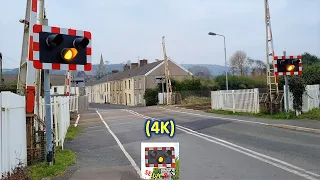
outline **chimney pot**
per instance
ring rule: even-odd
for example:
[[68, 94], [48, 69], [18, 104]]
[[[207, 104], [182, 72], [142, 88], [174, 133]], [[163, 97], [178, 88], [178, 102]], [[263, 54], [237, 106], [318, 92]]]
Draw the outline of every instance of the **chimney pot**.
[[140, 60], [140, 67], [144, 66], [144, 65], [148, 64], [148, 60], [146, 59], [142, 59], [144, 60]]
[[123, 68], [123, 71], [126, 71], [130, 69], [130, 67], [127, 63]]
[[137, 63], [131, 63], [131, 69], [133, 69], [139, 66], [139, 64]]

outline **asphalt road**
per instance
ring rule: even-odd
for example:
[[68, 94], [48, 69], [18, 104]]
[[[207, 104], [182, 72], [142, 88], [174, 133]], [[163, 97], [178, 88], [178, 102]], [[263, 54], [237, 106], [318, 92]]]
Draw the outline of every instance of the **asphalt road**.
[[[78, 125], [83, 128], [84, 133], [75, 141], [67, 142], [65, 146], [76, 151], [78, 156], [76, 168], [70, 174], [70, 179], [90, 179], [131, 180], [140, 179], [138, 175], [141, 159], [140, 142], [180, 142], [179, 157], [181, 159], [180, 180], [242, 179], [247, 180], [273, 180], [320, 179], [320, 136], [318, 135], [282, 129], [266, 126], [262, 123], [258, 123], [254, 121], [220, 118], [210, 114], [189, 110], [173, 109], [169, 110], [156, 107], [139, 107], [123, 109], [119, 107], [114, 108], [110, 105], [94, 105], [98, 113], [93, 110], [82, 115]], [[166, 136], [154, 136], [149, 139], [145, 136], [144, 125], [146, 118], [165, 119], [174, 119], [177, 126], [176, 136], [172, 139]]]

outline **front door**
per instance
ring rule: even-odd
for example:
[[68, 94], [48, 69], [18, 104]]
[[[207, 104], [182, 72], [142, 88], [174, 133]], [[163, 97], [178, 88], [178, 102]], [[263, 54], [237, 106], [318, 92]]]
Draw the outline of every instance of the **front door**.
[[125, 92], [125, 105], [127, 105], [127, 94]]

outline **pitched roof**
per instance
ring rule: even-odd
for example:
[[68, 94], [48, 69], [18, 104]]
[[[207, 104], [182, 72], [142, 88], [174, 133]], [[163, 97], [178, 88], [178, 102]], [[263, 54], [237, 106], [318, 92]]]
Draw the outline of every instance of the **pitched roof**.
[[64, 75], [52, 75], [51, 73], [50, 78], [50, 82], [52, 86], [60, 86], [65, 85], [65, 80], [66, 76]]
[[120, 80], [123, 79], [137, 76], [144, 75], [150, 71], [158, 65], [164, 61], [162, 60], [158, 60], [160, 61], [153, 62], [145, 65], [141, 67], [140, 66], [133, 69], [131, 69], [127, 70], [127, 71], [110, 74], [109, 73], [108, 78], [105, 76], [99, 80], [93, 81], [86, 83], [86, 85], [92, 85], [99, 84], [104, 82], [110, 81]]
[[[51, 75], [53, 74], [50, 75], [51, 83], [54, 86], [60, 86], [65, 84], [65, 75]], [[3, 77], [5, 83], [10, 83], [17, 82], [18, 76], [19, 75], [12, 75], [4, 74]]]

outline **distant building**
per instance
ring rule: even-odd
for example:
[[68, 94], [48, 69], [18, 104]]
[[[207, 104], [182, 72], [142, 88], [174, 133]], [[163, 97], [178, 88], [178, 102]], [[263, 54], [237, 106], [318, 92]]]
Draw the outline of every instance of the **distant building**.
[[[50, 94], [53, 95], [64, 95], [65, 81], [65, 75], [52, 75], [51, 73], [50, 78], [50, 82], [52, 86], [51, 85]], [[4, 74], [3, 77], [5, 84], [16, 83], [17, 81], [18, 75], [10, 75]], [[79, 95], [79, 88], [77, 87], [71, 87], [71, 92], [69, 93]]]
[[[89, 103], [100, 103], [121, 104], [131, 106], [145, 106], [145, 102], [144, 95], [146, 89], [151, 88], [155, 88], [161, 81], [159, 83], [159, 79], [164, 78], [164, 62], [165, 61], [161, 60], [154, 62], [148, 64], [148, 60], [140, 60], [140, 64], [138, 63], [131, 63], [130, 65], [126, 64], [123, 68], [123, 72], [119, 72], [118, 70], [111, 71], [114, 72], [96, 81], [86, 83], [86, 94], [88, 95], [88, 99]], [[187, 70], [170, 59], [168, 62], [169, 64], [170, 76], [176, 80], [180, 80], [187, 77], [191, 77], [192, 73]]]

